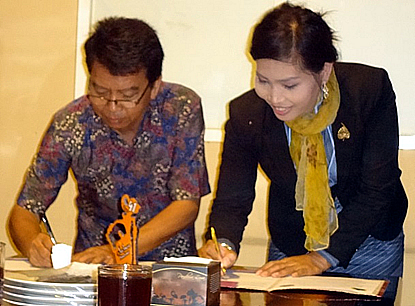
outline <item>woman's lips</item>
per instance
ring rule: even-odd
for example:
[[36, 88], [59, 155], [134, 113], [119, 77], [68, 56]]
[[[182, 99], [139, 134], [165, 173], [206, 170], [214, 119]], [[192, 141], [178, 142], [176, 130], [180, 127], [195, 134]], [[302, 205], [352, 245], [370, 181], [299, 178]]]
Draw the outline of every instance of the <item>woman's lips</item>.
[[283, 116], [287, 114], [291, 109], [290, 107], [273, 107], [273, 110], [276, 115]]

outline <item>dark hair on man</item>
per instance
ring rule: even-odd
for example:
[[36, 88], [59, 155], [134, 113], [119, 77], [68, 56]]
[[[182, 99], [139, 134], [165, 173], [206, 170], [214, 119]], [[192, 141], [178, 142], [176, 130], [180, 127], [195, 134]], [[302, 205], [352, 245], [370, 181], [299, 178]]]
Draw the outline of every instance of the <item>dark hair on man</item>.
[[109, 17], [98, 22], [93, 33], [87, 40], [84, 46], [86, 55], [86, 64], [90, 73], [95, 62], [98, 62], [107, 68], [112, 75], [123, 76], [137, 73], [144, 69], [148, 80], [152, 84], [161, 74], [164, 54], [160, 42], [154, 29], [144, 22], [137, 19], [118, 17]]
[[338, 57], [337, 51], [333, 44], [333, 32], [322, 17], [323, 15], [300, 6], [293, 5], [289, 3], [283, 3], [266, 14], [264, 18], [256, 26], [253, 35], [250, 53], [254, 60], [263, 59], [272, 59], [280, 61], [296, 63], [307, 70], [316, 73], [320, 72], [323, 68], [325, 62], [335, 62]]

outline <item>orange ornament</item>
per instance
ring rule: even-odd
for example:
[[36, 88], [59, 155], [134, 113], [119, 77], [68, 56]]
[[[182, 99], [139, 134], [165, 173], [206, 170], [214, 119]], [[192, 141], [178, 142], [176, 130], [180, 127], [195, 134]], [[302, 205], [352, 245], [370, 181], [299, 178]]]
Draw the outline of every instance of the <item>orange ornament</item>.
[[131, 198], [126, 194], [121, 197], [121, 207], [123, 210], [122, 219], [118, 219], [109, 226], [106, 233], [106, 238], [115, 257], [117, 263], [122, 264], [136, 264], [137, 260], [138, 246], [137, 248], [138, 229], [135, 216], [139, 211], [141, 207], [135, 198]]

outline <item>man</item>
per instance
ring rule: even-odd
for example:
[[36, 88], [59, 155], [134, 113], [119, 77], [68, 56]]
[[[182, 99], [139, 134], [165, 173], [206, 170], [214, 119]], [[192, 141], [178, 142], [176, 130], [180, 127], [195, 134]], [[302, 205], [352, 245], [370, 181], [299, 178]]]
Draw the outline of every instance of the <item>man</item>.
[[99, 22], [94, 32], [85, 43], [86, 62], [89, 74], [88, 94], [72, 102], [56, 113], [42, 141], [40, 148], [28, 170], [24, 184], [16, 204], [10, 213], [9, 232], [17, 248], [36, 266], [50, 267], [51, 239], [39, 228], [39, 219], [53, 202], [71, 170], [77, 182], [78, 231], [75, 243], [73, 260], [88, 263], [113, 263], [115, 259], [104, 235], [109, 225], [121, 216], [120, 201], [124, 194], [136, 198], [141, 207], [137, 217], [137, 224], [140, 228], [138, 243], [138, 260], [157, 260], [167, 256], [196, 255], [196, 249], [193, 225], [198, 213], [200, 197], [210, 192], [204, 155], [204, 125], [200, 99], [193, 91], [180, 85], [162, 82], [161, 77], [163, 51], [156, 33], [149, 25], [137, 19], [119, 18], [108, 18]]

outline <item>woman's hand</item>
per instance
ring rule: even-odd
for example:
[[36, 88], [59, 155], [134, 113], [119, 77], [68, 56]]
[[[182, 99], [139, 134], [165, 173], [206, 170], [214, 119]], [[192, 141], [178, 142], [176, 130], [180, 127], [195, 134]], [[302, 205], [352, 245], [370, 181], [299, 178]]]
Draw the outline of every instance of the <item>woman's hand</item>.
[[331, 266], [327, 260], [317, 252], [311, 252], [304, 255], [294, 256], [275, 261], [271, 261], [267, 263], [259, 269], [256, 273], [257, 275], [264, 276], [280, 277], [291, 276], [296, 277], [301, 276], [316, 275], [320, 274], [330, 268]]
[[116, 263], [115, 258], [111, 250], [109, 245], [101, 245], [103, 246], [98, 246], [89, 248], [81, 252], [77, 253], [72, 256], [72, 261], [87, 263], [98, 264], [114, 264]]
[[216, 249], [215, 244], [212, 240], [208, 240], [198, 251], [198, 255], [201, 257], [214, 259], [216, 260], [220, 260], [224, 268], [228, 268], [232, 267], [235, 263], [237, 259], [237, 254], [233, 251], [226, 248], [220, 245], [219, 246], [221, 254], [221, 256], [220, 257]]

